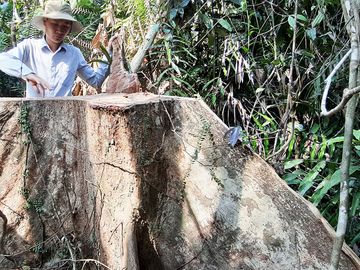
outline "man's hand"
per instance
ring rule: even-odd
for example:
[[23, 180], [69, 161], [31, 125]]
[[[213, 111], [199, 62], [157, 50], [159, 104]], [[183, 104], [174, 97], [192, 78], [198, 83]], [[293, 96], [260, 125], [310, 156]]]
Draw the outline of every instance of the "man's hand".
[[50, 85], [43, 79], [35, 74], [29, 74], [24, 77], [26, 81], [30, 83], [33, 88], [37, 90], [38, 94], [40, 94], [43, 98], [45, 95], [45, 91], [50, 89]]
[[114, 41], [118, 38], [120, 38], [120, 35], [117, 33], [115, 34], [109, 39], [108, 43], [107, 48], [106, 48], [109, 53], [112, 54], [113, 50], [113, 45]]

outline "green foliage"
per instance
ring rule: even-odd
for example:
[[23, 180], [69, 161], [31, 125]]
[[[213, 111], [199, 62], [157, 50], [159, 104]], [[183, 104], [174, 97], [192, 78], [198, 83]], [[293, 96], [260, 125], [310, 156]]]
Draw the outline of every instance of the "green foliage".
[[19, 122], [21, 126], [21, 130], [24, 135], [25, 135], [27, 140], [28, 140], [30, 135], [31, 135], [31, 127], [29, 121], [29, 110], [28, 106], [24, 103], [22, 105], [20, 109]]
[[36, 197], [31, 199], [29, 198], [26, 200], [26, 204], [24, 208], [29, 211], [33, 210], [34, 211], [39, 214], [43, 213], [44, 209], [43, 210], [44, 201], [43, 197], [39, 195]]
[[145, 20], [147, 13], [147, 11], [144, 0], [132, 0], [128, 2], [131, 2], [134, 8], [134, 13], [135, 17], [142, 19], [140, 20]]
[[45, 249], [44, 243], [41, 242], [37, 243], [33, 248], [32, 246], [30, 250], [35, 253], [38, 254], [42, 254], [47, 252], [46, 247]]
[[[285, 173], [283, 177], [286, 182], [315, 205], [318, 207], [324, 217], [327, 218], [331, 225], [336, 226], [338, 214], [337, 216], [339, 197], [338, 192], [341, 179], [341, 172], [339, 166], [341, 161], [343, 137], [338, 135], [338, 131], [335, 127], [339, 123], [334, 123], [327, 126], [314, 125], [311, 130], [303, 131], [298, 137], [297, 146], [288, 153], [289, 160], [284, 163]], [[349, 217], [350, 221], [346, 239], [349, 244], [359, 243], [360, 226], [358, 224], [360, 213], [360, 186], [357, 180], [360, 175], [360, 165], [359, 160], [360, 154], [359, 150], [360, 140], [360, 130], [354, 130], [354, 149], [352, 153], [352, 162], [350, 166], [350, 177], [349, 181], [350, 191], [350, 202]], [[295, 155], [298, 159], [292, 159]]]

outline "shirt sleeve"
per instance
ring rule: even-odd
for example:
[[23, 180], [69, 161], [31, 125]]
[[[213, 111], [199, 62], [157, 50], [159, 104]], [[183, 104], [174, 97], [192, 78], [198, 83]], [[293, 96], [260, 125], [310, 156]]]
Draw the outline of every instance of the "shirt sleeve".
[[80, 59], [78, 68], [77, 73], [80, 77], [82, 79], [88, 83], [90, 85], [95, 88], [99, 89], [107, 76], [108, 76], [109, 70], [109, 65], [106, 63], [101, 62], [98, 68], [94, 69], [87, 63], [79, 49], [79, 57]]
[[29, 50], [27, 46], [26, 41], [22, 41], [22, 42], [18, 44], [19, 45], [15, 47], [6, 52], [0, 53], [0, 70], [7, 74], [11, 76], [14, 76], [20, 78], [32, 73], [34, 73], [34, 71], [30, 69], [27, 65], [23, 64], [28, 56]]

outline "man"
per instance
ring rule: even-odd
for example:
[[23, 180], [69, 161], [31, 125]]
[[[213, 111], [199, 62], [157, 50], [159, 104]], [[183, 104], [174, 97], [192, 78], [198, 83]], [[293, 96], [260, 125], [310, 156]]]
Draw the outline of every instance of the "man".
[[89, 84], [96, 88], [100, 88], [108, 73], [109, 65], [102, 63], [96, 71], [87, 63], [79, 49], [63, 42], [65, 38], [70, 32], [74, 33], [82, 31], [82, 25], [72, 16], [70, 5], [61, 0], [51, 0], [46, 3], [44, 11], [41, 15], [35, 16], [32, 20], [33, 25], [44, 32], [44, 37], [40, 39], [26, 39], [19, 43], [18, 46], [4, 53], [0, 53], [0, 70], [11, 76], [22, 78], [27, 82], [26, 89], [26, 97], [46, 97], [67, 96], [71, 96], [71, 91], [76, 75], [78, 75]]

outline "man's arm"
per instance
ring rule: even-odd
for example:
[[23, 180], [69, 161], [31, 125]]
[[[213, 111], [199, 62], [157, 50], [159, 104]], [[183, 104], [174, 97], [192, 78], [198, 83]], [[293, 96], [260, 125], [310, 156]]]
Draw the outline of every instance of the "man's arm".
[[79, 75], [81, 79], [82, 79], [88, 83], [88, 84], [97, 89], [100, 89], [102, 84], [107, 76], [108, 75], [109, 65], [105, 63], [100, 63], [99, 67], [97, 69], [93, 69], [86, 61], [81, 53], [80, 54], [80, 61], [79, 66], [77, 71], [77, 75]]
[[[80, 77], [82, 79], [88, 83], [90, 85], [97, 89], [100, 89], [102, 84], [108, 75], [109, 75], [110, 67], [108, 64], [102, 62], [101, 61], [99, 66], [96, 70], [91, 67], [86, 61], [83, 56], [80, 50], [79, 51], [80, 63], [78, 68], [77, 73]], [[107, 50], [110, 56], [111, 54], [112, 56], [112, 46], [115, 39], [116, 39], [118, 35], [116, 34], [112, 37], [111, 37], [108, 43]], [[103, 61], [107, 60], [104, 56]]]
[[43, 79], [35, 74], [35, 72], [27, 66], [24, 62], [28, 56], [26, 53], [29, 53], [26, 46], [26, 41], [20, 42], [18, 46], [13, 48], [6, 52], [0, 53], [0, 70], [9, 75], [12, 76], [24, 79], [27, 82], [40, 94], [44, 97], [44, 91], [49, 89], [49, 84]]
[[27, 48], [26, 41], [22, 41], [15, 47], [6, 52], [0, 53], [0, 70], [9, 75], [15, 77], [22, 78], [27, 75], [33, 73], [34, 73], [28, 66], [24, 64], [24, 62], [28, 56], [27, 54], [29, 53]]

